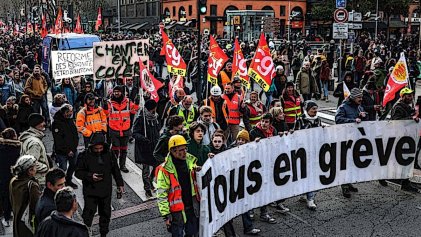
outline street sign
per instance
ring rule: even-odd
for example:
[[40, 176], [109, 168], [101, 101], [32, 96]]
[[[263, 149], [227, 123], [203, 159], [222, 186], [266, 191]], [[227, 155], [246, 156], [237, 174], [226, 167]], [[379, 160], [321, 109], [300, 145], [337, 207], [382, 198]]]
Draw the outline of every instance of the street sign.
[[336, 23], [345, 23], [348, 19], [348, 11], [345, 9], [336, 9], [334, 13], [334, 19]]
[[356, 38], [355, 32], [351, 32], [353, 31], [349, 32], [348, 33], [348, 42], [350, 43], [354, 43], [355, 41], [355, 36]]
[[345, 8], [346, 6], [346, 0], [336, 0], [336, 8]]
[[333, 23], [333, 39], [348, 39], [348, 24], [346, 23]]
[[351, 31], [351, 29], [354, 30], [361, 30], [362, 28], [362, 23], [348, 23], [348, 27]]

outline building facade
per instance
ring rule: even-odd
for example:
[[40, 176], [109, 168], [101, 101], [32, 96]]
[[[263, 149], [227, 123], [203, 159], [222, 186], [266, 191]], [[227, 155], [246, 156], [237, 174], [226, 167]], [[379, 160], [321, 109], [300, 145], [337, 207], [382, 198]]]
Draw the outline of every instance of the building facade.
[[[232, 10], [247, 10], [251, 11], [256, 10], [260, 10], [273, 11], [274, 17], [279, 23], [279, 35], [284, 35], [290, 28], [292, 32], [299, 32], [303, 33], [305, 24], [306, 6], [306, 0], [284, 1], [286, 0], [233, 0], [229, 1], [223, 0], [207, 0], [207, 12], [205, 15], [201, 15], [199, 22], [201, 25], [202, 32], [205, 31], [222, 36], [227, 33], [227, 26], [229, 26], [233, 23], [228, 21], [227, 15], [227, 11]], [[164, 20], [167, 23], [174, 21], [195, 21], [197, 18], [197, 0], [163, 0], [162, 12]]]

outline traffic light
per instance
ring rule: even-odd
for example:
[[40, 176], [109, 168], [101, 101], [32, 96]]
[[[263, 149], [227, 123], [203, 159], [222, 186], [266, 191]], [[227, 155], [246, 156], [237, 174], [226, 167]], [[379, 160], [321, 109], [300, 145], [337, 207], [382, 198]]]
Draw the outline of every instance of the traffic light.
[[205, 15], [207, 11], [207, 0], [198, 0], [199, 2], [199, 7], [198, 5], [199, 12], [201, 15]]

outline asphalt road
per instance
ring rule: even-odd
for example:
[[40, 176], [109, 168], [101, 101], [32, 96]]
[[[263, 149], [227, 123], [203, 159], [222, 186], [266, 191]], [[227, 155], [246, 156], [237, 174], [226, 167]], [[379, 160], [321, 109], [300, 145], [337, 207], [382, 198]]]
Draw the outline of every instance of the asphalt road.
[[[262, 229], [260, 236], [421, 236], [421, 194], [414, 194], [401, 191], [399, 186], [390, 183], [388, 187], [380, 186], [377, 181], [355, 184], [359, 191], [349, 199], [343, 197], [339, 187], [327, 189], [318, 192], [316, 197], [317, 211], [311, 211], [306, 208], [306, 203], [301, 201], [299, 197], [288, 198], [284, 204], [292, 210], [286, 214], [278, 214], [273, 207], [268, 208], [277, 220], [277, 224], [268, 224], [258, 220], [259, 210], [255, 209], [255, 227]], [[139, 174], [140, 167], [129, 161], [130, 174], [124, 174], [127, 192], [120, 201], [113, 197], [112, 206], [113, 210], [109, 237], [170, 236], [159, 213], [154, 200], [147, 200], [143, 191], [143, 183]], [[331, 102], [318, 102], [324, 122], [332, 125], [332, 118], [336, 104], [336, 100], [330, 96]], [[236, 217], [234, 221], [234, 225], [238, 236], [244, 236], [241, 218]], [[52, 144], [51, 132], [47, 130], [44, 140], [47, 149], [51, 152]], [[4, 228], [0, 223], [0, 235], [11, 236], [12, 228]], [[80, 204], [79, 212], [75, 217], [79, 219], [83, 204], [80, 187], [77, 191]], [[134, 160], [133, 144], [129, 145], [129, 159]], [[98, 216], [94, 221], [94, 234], [98, 236]], [[218, 232], [216, 236], [224, 236], [223, 233]]]

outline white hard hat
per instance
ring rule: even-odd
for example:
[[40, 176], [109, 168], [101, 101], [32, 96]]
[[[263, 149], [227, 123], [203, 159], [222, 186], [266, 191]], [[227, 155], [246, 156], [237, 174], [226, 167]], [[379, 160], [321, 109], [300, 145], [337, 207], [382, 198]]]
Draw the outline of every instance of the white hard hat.
[[222, 95], [222, 91], [220, 87], [218, 86], [213, 86], [210, 91], [211, 95], [214, 96], [220, 96]]

